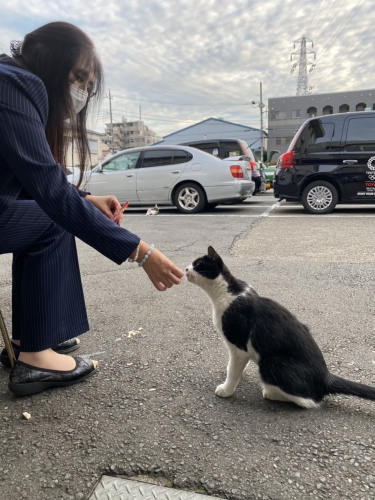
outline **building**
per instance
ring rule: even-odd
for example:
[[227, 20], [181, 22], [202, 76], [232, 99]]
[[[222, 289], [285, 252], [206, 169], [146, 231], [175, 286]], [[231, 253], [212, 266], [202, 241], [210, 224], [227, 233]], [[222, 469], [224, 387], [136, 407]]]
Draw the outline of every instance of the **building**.
[[[90, 167], [94, 166], [102, 162], [104, 158], [109, 152], [108, 148], [101, 142], [105, 134], [96, 132], [91, 130], [87, 130], [89, 144], [90, 154]], [[71, 167], [78, 166], [79, 162], [78, 153], [76, 147], [71, 144], [68, 149], [67, 154], [67, 167]]]
[[[315, 94], [296, 96], [273, 98], [268, 99], [268, 152], [274, 150], [278, 150], [281, 154], [287, 151], [289, 145], [300, 126], [309, 118], [323, 115], [356, 111], [364, 111], [367, 109], [375, 110], [375, 89], [365, 90], [351, 91], [321, 94]], [[272, 164], [276, 161], [279, 155], [273, 157]]]
[[[177, 144], [198, 140], [215, 139], [241, 139], [246, 141], [252, 148], [255, 153], [260, 151], [260, 129], [254, 128], [239, 124], [226, 121], [221, 118], [209, 118], [181, 130], [165, 136], [159, 144], [164, 144], [168, 145]], [[264, 143], [266, 143], [267, 135], [264, 131]]]
[[[130, 148], [152, 145], [153, 144], [160, 141], [162, 138], [146, 126], [142, 120], [132, 121], [128, 121], [123, 117], [123, 121], [110, 124], [106, 124], [105, 133], [102, 141], [115, 152]], [[112, 129], [113, 124], [113, 134], [111, 133]]]

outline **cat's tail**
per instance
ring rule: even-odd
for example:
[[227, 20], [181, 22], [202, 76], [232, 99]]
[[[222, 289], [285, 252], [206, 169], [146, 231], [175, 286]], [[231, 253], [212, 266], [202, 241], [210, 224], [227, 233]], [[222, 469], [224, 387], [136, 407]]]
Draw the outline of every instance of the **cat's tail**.
[[328, 379], [328, 394], [342, 394], [353, 395], [362, 398], [373, 400], [375, 400], [375, 388], [364, 384], [358, 383], [344, 379], [329, 372]]

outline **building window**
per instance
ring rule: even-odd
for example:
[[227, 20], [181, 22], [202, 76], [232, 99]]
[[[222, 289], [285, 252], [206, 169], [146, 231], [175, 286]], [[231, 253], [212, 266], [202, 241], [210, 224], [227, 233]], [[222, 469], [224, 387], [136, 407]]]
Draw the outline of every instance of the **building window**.
[[292, 110], [292, 119], [294, 119], [301, 118], [302, 116], [302, 111], [300, 110]]
[[323, 115], [326, 115], [333, 114], [333, 107], [329, 105], [328, 105], [323, 108]]
[[271, 114], [271, 120], [281, 120], [286, 119], [286, 112], [284, 111], [272, 111]]
[[289, 145], [293, 139], [293, 137], [276, 137], [276, 145], [283, 146], [289, 146]]
[[350, 105], [344, 104], [339, 107], [339, 113], [345, 113], [349, 112], [350, 109], [349, 106]]
[[309, 118], [313, 118], [317, 116], [317, 108], [315, 107], [311, 107], [307, 109], [307, 113]]
[[366, 107], [366, 104], [364, 103], [360, 103], [356, 105], [356, 111], [365, 111]]
[[89, 147], [90, 153], [97, 154], [98, 152], [98, 141], [96, 140], [89, 140]]

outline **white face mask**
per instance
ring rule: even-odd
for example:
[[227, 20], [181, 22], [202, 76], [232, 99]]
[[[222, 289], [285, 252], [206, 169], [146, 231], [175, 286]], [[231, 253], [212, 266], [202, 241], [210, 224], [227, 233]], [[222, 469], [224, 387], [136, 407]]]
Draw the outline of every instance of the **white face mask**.
[[81, 111], [86, 104], [87, 102], [88, 97], [88, 93], [79, 88], [73, 84], [70, 84], [70, 93], [72, 98], [73, 106], [77, 114]]

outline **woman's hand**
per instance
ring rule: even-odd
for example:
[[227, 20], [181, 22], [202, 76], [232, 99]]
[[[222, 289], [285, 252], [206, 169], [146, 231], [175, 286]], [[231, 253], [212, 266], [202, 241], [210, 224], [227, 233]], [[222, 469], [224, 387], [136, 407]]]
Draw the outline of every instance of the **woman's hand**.
[[[121, 206], [119, 202], [116, 197], [112, 195], [110, 196], [98, 196], [88, 195], [84, 198], [89, 201], [97, 208], [107, 217], [110, 219], [114, 218]], [[120, 226], [122, 219], [122, 213], [115, 222]]]
[[[184, 274], [183, 271], [170, 261], [165, 255], [155, 248], [154, 248], [143, 266], [144, 270], [155, 287], [160, 291], [164, 291], [168, 288], [170, 288], [174, 285], [179, 284]], [[140, 245], [139, 256], [137, 261], [141, 262], [143, 258], [147, 253], [151, 246], [141, 240]]]

